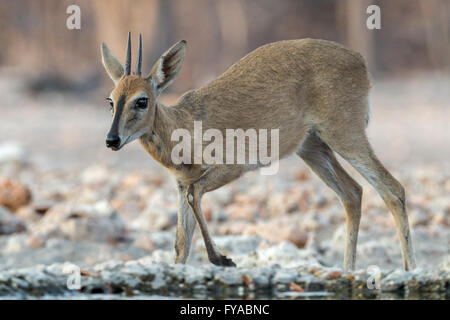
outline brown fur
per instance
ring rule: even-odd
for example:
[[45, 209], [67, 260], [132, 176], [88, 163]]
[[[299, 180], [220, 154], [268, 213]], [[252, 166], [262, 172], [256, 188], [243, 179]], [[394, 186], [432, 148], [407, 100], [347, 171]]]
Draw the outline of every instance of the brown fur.
[[[211, 262], [221, 265], [234, 265], [230, 260], [220, 254], [211, 239], [200, 206], [201, 198], [204, 193], [217, 189], [256, 167], [245, 165], [219, 165], [207, 166], [191, 164], [174, 165], [171, 160], [171, 152], [176, 142], [171, 142], [171, 133], [178, 128], [185, 128], [193, 134], [193, 124], [195, 120], [202, 120], [203, 130], [210, 128], [220, 129], [225, 137], [225, 129], [279, 129], [279, 146], [280, 158], [295, 152], [335, 191], [343, 203], [347, 214], [347, 243], [343, 267], [349, 269], [354, 267], [356, 252], [356, 244], [360, 218], [362, 189], [341, 167], [334, 156], [333, 149], [352, 164], [379, 192], [394, 215], [401, 240], [404, 267], [409, 270], [415, 266], [407, 217], [404, 206], [404, 190], [375, 157], [364, 132], [368, 117], [368, 96], [370, 84], [367, 70], [362, 56], [335, 43], [323, 40], [303, 39], [277, 42], [262, 46], [241, 59], [215, 80], [201, 88], [187, 92], [173, 106], [165, 106], [157, 101], [158, 71], [170, 70], [164, 75], [162, 84], [171, 82], [180, 68], [184, 54], [185, 43], [179, 43], [167, 51], [153, 68], [148, 78], [136, 76], [125, 76], [119, 79], [112, 94], [113, 100], [122, 95], [130, 97], [141, 91], [145, 91], [149, 98], [149, 110], [130, 132], [137, 132], [144, 124], [149, 129], [138, 139], [150, 155], [168, 169], [177, 178], [180, 197], [180, 207], [176, 246], [177, 262], [185, 262], [188, 256], [195, 221], [199, 223]], [[124, 123], [131, 112], [129, 108], [123, 113]], [[159, 68], [161, 62], [165, 69]]]

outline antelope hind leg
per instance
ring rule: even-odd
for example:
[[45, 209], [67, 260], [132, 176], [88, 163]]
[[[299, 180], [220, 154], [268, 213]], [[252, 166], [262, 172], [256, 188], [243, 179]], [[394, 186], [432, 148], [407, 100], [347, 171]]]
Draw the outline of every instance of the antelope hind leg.
[[362, 188], [355, 180], [351, 178], [338, 162], [332, 151], [315, 133], [311, 133], [305, 140], [297, 153], [305, 162], [325, 183], [329, 187], [338, 195], [345, 209], [347, 221], [346, 226], [346, 245], [344, 259], [344, 270], [352, 270], [355, 266], [358, 231], [361, 215], [361, 210]]
[[338, 153], [345, 159], [375, 188], [382, 198], [393, 215], [396, 225], [401, 247], [403, 266], [405, 270], [413, 270], [416, 266], [414, 253], [405, 202], [405, 189], [383, 166], [374, 153], [363, 130], [354, 130], [349, 125], [346, 131], [340, 133], [323, 131], [321, 137], [332, 149]]

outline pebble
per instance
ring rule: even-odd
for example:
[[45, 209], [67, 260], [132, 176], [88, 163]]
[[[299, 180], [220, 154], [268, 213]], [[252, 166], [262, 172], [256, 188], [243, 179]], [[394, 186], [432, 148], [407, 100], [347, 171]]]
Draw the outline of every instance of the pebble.
[[0, 165], [10, 163], [25, 164], [27, 160], [27, 153], [23, 147], [16, 143], [12, 142], [8, 142], [0, 144]]
[[9, 179], [4, 180], [0, 181], [0, 205], [5, 207], [12, 211], [14, 211], [23, 206], [27, 204], [31, 201], [31, 193], [29, 189], [24, 185], [20, 182]]
[[16, 216], [12, 214], [9, 210], [4, 207], [3, 208], [0, 204], [0, 235], [4, 235], [13, 234], [18, 232], [22, 232], [26, 230], [26, 224], [23, 220]]

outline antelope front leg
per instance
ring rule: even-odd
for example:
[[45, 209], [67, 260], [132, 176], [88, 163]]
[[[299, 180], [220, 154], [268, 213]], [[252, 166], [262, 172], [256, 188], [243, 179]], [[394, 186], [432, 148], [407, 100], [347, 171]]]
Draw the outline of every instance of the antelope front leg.
[[196, 219], [200, 228], [210, 262], [216, 265], [223, 266], [236, 266], [232, 260], [221, 254], [221, 253], [216, 246], [213, 241], [210, 235], [205, 218], [201, 209], [201, 199], [202, 195], [200, 191], [201, 190], [195, 183], [190, 185], [187, 189], [186, 196], [188, 202], [194, 213]]
[[223, 266], [236, 266], [232, 260], [221, 254], [221, 253], [216, 246], [213, 241], [208, 230], [207, 224], [201, 209], [201, 199], [204, 193], [214, 190], [224, 185], [237, 178], [241, 175], [242, 171], [241, 167], [231, 166], [218, 166], [216, 167], [212, 167], [205, 172], [199, 180], [189, 185], [186, 191], [186, 199], [193, 211], [200, 228], [204, 241], [210, 262], [216, 265]]
[[176, 254], [175, 263], [180, 263], [184, 264], [188, 258], [196, 223], [196, 221], [192, 210], [188, 203], [185, 195], [187, 186], [178, 181], [178, 215], [176, 236], [175, 247]]

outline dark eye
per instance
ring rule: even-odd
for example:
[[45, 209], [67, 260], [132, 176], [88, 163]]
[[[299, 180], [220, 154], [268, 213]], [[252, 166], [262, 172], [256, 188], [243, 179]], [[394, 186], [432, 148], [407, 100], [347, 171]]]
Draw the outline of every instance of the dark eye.
[[140, 98], [136, 101], [135, 106], [137, 108], [142, 109], [146, 109], [148, 105], [148, 98]]
[[109, 103], [112, 108], [114, 105], [114, 103], [112, 99], [110, 98], [106, 98], [106, 99]]

